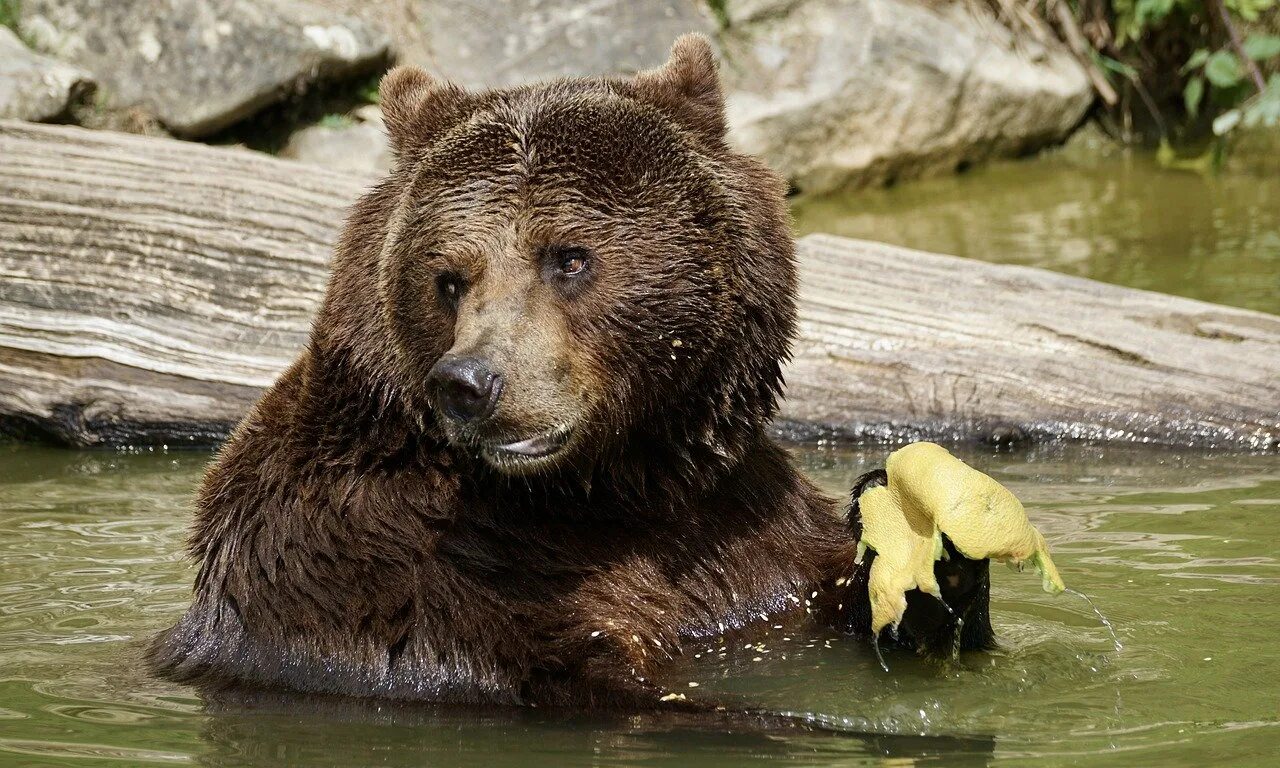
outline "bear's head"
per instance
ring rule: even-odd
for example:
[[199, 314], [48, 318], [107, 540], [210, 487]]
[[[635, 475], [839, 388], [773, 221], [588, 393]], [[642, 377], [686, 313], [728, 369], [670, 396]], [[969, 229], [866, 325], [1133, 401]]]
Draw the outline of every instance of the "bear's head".
[[410, 66], [389, 72], [382, 83], [382, 106], [397, 166], [376, 194], [386, 197], [375, 265], [379, 322], [389, 338], [398, 390], [438, 424], [449, 444], [506, 474], [535, 475], [567, 469], [619, 465], [666, 450], [682, 458], [679, 472], [702, 473], [709, 462], [732, 463], [773, 413], [781, 386], [780, 369], [794, 325], [794, 264], [782, 182], [761, 164], [728, 149], [723, 105], [713, 52], [704, 37], [679, 38], [666, 65], [625, 79], [569, 79], [531, 86], [471, 93]]

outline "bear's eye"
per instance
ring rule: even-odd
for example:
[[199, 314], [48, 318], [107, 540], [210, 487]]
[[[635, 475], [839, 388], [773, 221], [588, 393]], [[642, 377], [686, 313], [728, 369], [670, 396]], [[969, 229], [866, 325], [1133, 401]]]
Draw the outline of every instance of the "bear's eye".
[[563, 296], [569, 298], [579, 295], [591, 284], [594, 270], [592, 251], [582, 246], [553, 245], [542, 248], [539, 253], [540, 267], [542, 278]]
[[440, 297], [444, 303], [452, 308], [456, 307], [463, 291], [463, 287], [461, 279], [458, 275], [451, 273], [445, 273], [437, 276], [437, 290]]
[[578, 247], [554, 248], [553, 257], [560, 275], [567, 277], [573, 277], [581, 274], [587, 269], [589, 262], [589, 255], [586, 249]]

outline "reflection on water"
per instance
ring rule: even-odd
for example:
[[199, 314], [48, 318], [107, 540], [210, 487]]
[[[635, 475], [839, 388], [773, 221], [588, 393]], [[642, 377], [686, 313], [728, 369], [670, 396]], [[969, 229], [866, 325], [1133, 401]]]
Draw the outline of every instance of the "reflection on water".
[[[682, 764], [873, 765], [947, 763], [1170, 765], [1221, 762], [1266, 764], [1280, 743], [1275, 680], [1280, 671], [1275, 649], [1280, 630], [1280, 549], [1273, 532], [1280, 505], [1280, 466], [1274, 456], [1230, 456], [1120, 448], [1059, 447], [1004, 454], [962, 451], [965, 458], [1012, 486], [1046, 534], [1068, 584], [1090, 595], [1116, 625], [1125, 649], [1116, 654], [1105, 630], [1084, 602], [1042, 594], [1036, 577], [994, 570], [995, 621], [1004, 648], [939, 668], [898, 651], [887, 656], [893, 672], [880, 672], [868, 647], [820, 630], [774, 630], [752, 644], [711, 643], [671, 669], [672, 683], [698, 682], [692, 692], [757, 703], [774, 711], [810, 715], [840, 727], [897, 735], [875, 740], [743, 728], [710, 729], [679, 722], [548, 712], [435, 710], [293, 699], [203, 702], [185, 688], [146, 677], [138, 662], [139, 640], [177, 618], [186, 600], [193, 569], [180, 557], [189, 495], [208, 455], [77, 453], [0, 446], [0, 764], [58, 766], [195, 764], [216, 766]], [[796, 455], [820, 484], [838, 494], [862, 471], [882, 461], [887, 450], [805, 449]]]
[[989, 261], [1036, 266], [1108, 282], [1280, 314], [1280, 139], [1268, 134], [1236, 148], [1225, 171], [1216, 177], [1160, 168], [1150, 153], [1126, 151], [1082, 137], [1061, 150], [1028, 160], [983, 166], [962, 175], [841, 197], [799, 202], [794, 211], [801, 233], [826, 232]]

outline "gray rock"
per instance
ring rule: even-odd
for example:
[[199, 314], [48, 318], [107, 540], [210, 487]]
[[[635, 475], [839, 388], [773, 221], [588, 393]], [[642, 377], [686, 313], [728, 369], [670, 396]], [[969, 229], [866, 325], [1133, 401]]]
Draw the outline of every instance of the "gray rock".
[[[1078, 123], [1094, 97], [1086, 75], [1065, 48], [1019, 35], [1017, 40], [978, 3], [930, 3], [925, 0], [725, 0], [728, 28], [718, 35], [726, 61], [724, 69], [732, 141], [744, 150], [761, 155], [805, 191], [824, 192], [951, 170], [995, 156], [1020, 154], [1063, 139]], [[676, 36], [690, 30], [716, 34], [708, 3], [697, 0], [656, 0], [643, 2], [559, 0], [390, 0], [378, 4], [355, 0], [315, 0], [337, 11], [350, 12], [392, 31], [398, 57], [469, 86], [516, 84], [553, 76], [626, 72], [660, 64]]]
[[433, 1], [419, 3], [429, 68], [466, 86], [508, 86], [552, 77], [633, 72], [664, 63], [675, 38], [687, 32], [714, 33], [715, 26], [706, 4], [698, 0], [597, 0], [588, 3], [581, 0], [465, 0], [461, 2]]
[[740, 26], [747, 23], [759, 22], [772, 17], [783, 16], [808, 0], [726, 0], [724, 5], [725, 9], [726, 20], [730, 26]]
[[927, 5], [909, 0], [729, 0], [730, 27], [722, 37], [732, 141], [742, 149], [762, 156], [805, 193], [882, 183], [952, 169], [998, 155], [1016, 155], [1062, 139], [1079, 123], [1094, 96], [1084, 71], [1063, 47], [1014, 37], [978, 4]]
[[432, 67], [432, 61], [426, 42], [427, 38], [423, 17], [423, 8], [435, 0], [341, 0], [309, 0], [315, 5], [326, 8], [331, 12], [359, 19], [372, 26], [387, 32], [391, 38], [391, 52], [398, 63]]
[[233, 123], [286, 95], [293, 86], [320, 78], [341, 76], [369, 68], [385, 56], [388, 44], [387, 36], [360, 21], [333, 15], [330, 11], [296, 0], [131, 0], [127, 2], [101, 2], [97, 0], [22, 0], [19, 21], [22, 32], [41, 51], [92, 71], [102, 86], [104, 109], [142, 109], [154, 115], [172, 132], [186, 136], [205, 136]]
[[333, 170], [365, 175], [384, 173], [390, 170], [392, 159], [385, 131], [380, 121], [372, 120], [363, 122], [350, 121], [343, 124], [321, 124], [302, 129], [293, 134], [280, 154], [284, 157], [324, 167]]
[[320, 6], [361, 19], [390, 33], [397, 62], [417, 65], [471, 87], [513, 85], [556, 76], [628, 73], [663, 63], [675, 37], [693, 31], [714, 34], [715, 22], [705, 0], [428, 0], [312, 0]]
[[91, 92], [94, 86], [91, 76], [86, 72], [29, 50], [11, 30], [0, 26], [0, 118], [14, 118], [33, 121], [51, 120], [65, 114], [71, 105]]

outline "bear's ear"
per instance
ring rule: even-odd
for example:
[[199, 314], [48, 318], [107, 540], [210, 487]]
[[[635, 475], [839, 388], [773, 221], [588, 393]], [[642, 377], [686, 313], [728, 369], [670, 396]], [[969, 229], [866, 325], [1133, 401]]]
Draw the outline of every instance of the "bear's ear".
[[674, 42], [668, 62], [659, 67], [638, 73], [632, 81], [636, 94], [640, 99], [657, 107], [686, 129], [715, 142], [723, 141], [727, 129], [722, 92], [718, 75], [716, 58], [710, 41], [702, 34], [693, 33], [681, 36]]
[[465, 112], [469, 99], [467, 92], [452, 83], [435, 78], [422, 69], [414, 66], [400, 66], [391, 70], [382, 78], [379, 89], [381, 108], [392, 150], [397, 158], [403, 158], [430, 145], [444, 130], [458, 121]]

